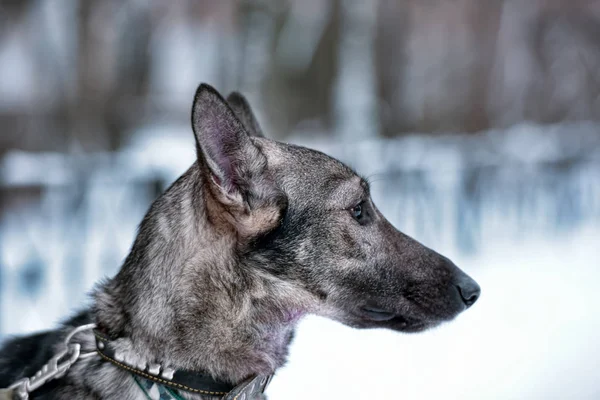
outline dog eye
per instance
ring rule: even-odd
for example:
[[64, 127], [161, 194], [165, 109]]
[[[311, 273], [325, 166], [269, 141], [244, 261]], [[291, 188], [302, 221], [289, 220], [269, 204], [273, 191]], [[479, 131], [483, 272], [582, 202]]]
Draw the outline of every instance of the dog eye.
[[351, 213], [354, 219], [359, 220], [363, 217], [363, 207], [362, 202], [360, 203], [351, 209]]

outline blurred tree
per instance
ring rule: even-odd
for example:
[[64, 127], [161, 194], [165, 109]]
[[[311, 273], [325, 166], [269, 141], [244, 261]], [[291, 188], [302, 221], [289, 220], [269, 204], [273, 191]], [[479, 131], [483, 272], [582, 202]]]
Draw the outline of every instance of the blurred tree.
[[34, 151], [111, 151], [123, 147], [130, 135], [150, 131], [146, 128], [158, 125], [183, 126], [187, 121], [189, 99], [198, 81], [210, 81], [223, 91], [242, 90], [248, 94], [272, 136], [282, 138], [298, 132], [339, 133], [349, 140], [379, 133], [389, 137], [410, 132], [476, 132], [495, 127], [506, 127], [525, 121], [549, 123], [571, 120], [599, 120], [600, 112], [600, 3], [583, 0], [538, 0], [529, 2], [458, 0], [452, 2], [408, 0], [253, 0], [149, 2], [92, 0], [63, 3], [48, 1], [2, 1], [0, 7], [0, 153], [13, 148]]
[[[333, 125], [333, 84], [338, 68], [338, 52], [340, 29], [340, 0], [306, 1], [296, 0], [291, 3], [291, 7], [275, 16], [275, 33], [273, 37], [271, 50], [273, 56], [270, 61], [266, 78], [262, 84], [265, 101], [265, 109], [269, 119], [274, 125], [273, 133], [279, 138], [288, 135], [302, 123], [309, 124], [309, 128], [323, 132], [331, 129]], [[303, 36], [307, 40], [303, 43], [298, 43]], [[301, 57], [293, 53], [300, 52]]]

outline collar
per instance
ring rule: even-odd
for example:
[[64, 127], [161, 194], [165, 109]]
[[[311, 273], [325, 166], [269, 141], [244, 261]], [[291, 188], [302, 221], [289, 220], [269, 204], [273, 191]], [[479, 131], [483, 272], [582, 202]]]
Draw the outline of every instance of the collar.
[[[170, 393], [173, 399], [177, 399], [177, 391], [181, 391], [212, 396], [220, 396], [224, 400], [249, 400], [264, 392], [270, 382], [272, 375], [260, 375], [249, 378], [236, 386], [225, 382], [216, 380], [206, 374], [188, 370], [165, 368], [158, 364], [151, 364], [147, 366], [132, 365], [115, 351], [113, 340], [98, 330], [94, 329], [97, 353], [105, 360], [120, 368], [128, 371], [133, 374], [139, 386], [148, 396], [147, 387], [158, 393]], [[148, 381], [157, 384], [148, 386]], [[161, 392], [161, 387], [167, 388]], [[174, 393], [171, 389], [176, 389]]]

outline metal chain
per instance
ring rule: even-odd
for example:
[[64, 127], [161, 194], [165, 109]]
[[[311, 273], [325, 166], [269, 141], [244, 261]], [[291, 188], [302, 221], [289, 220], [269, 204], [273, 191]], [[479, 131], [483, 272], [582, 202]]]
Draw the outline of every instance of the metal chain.
[[81, 345], [78, 343], [70, 343], [73, 337], [78, 333], [95, 328], [96, 324], [87, 324], [78, 327], [69, 332], [63, 342], [63, 348], [53, 357], [33, 376], [28, 378], [24, 378], [14, 383], [7, 388], [9, 392], [12, 390], [19, 400], [25, 400], [29, 399], [29, 394], [53, 379], [61, 378], [73, 364], [79, 360], [88, 358], [95, 355], [96, 351], [85, 353], [81, 353]]

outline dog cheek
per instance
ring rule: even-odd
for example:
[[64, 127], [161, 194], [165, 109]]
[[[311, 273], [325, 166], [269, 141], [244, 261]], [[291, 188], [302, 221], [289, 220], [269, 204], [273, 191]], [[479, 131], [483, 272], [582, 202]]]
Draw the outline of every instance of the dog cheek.
[[281, 218], [281, 210], [277, 207], [268, 207], [266, 208], [249, 212], [249, 213], [236, 216], [234, 223], [240, 236], [244, 238], [252, 238], [269, 231], [277, 227]]
[[335, 260], [339, 264], [344, 264], [344, 261], [357, 261], [366, 264], [371, 248], [369, 240], [354, 230], [349, 226], [339, 224], [333, 226], [327, 227], [320, 233], [320, 237], [326, 238], [322, 243], [327, 250], [328, 256], [332, 261]]

